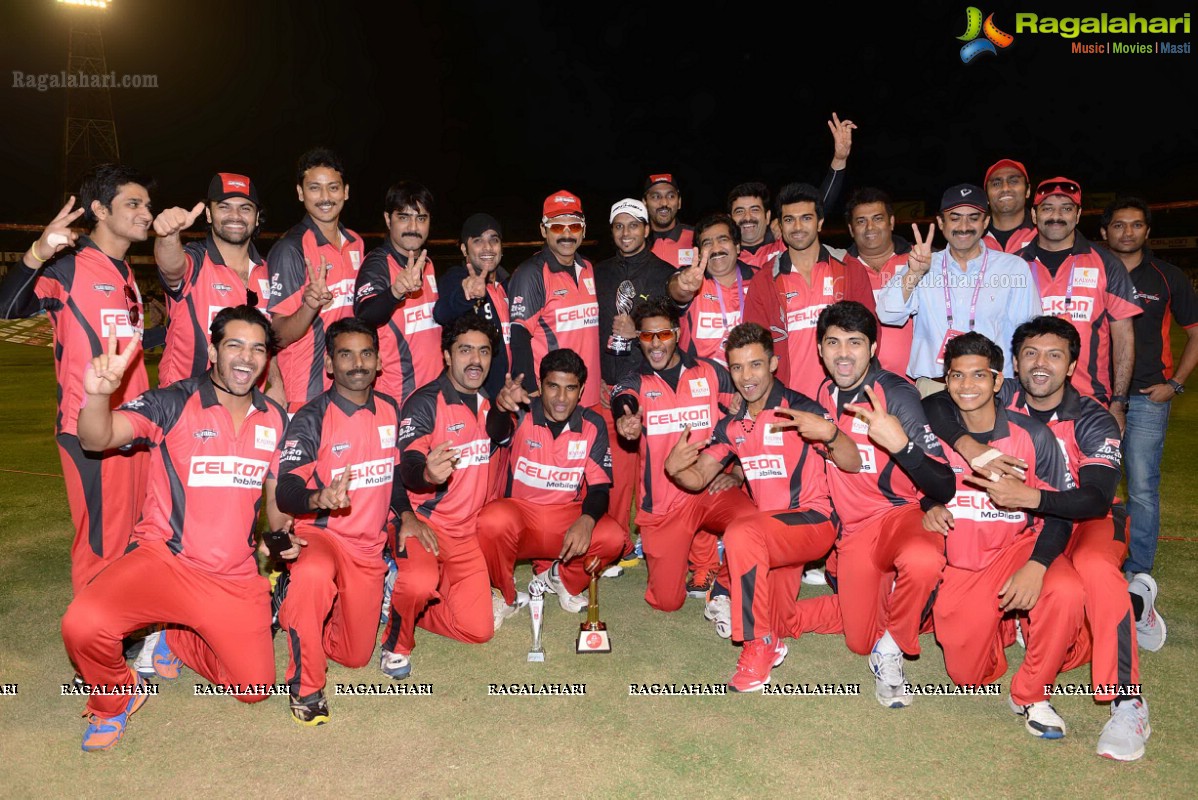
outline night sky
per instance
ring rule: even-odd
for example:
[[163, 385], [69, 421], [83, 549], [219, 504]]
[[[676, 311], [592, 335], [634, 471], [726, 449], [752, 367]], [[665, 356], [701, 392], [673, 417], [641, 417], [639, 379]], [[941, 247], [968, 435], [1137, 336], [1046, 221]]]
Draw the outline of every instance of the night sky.
[[[673, 171], [682, 182], [684, 221], [721, 207], [728, 188], [744, 180], [820, 182], [832, 152], [825, 121], [833, 110], [859, 124], [849, 165], [849, 186], [879, 185], [898, 199], [936, 201], [946, 185], [981, 178], [987, 164], [1009, 155], [1027, 162], [1034, 180], [1063, 173], [1080, 181], [1086, 191], [1142, 193], [1155, 202], [1198, 198], [1194, 104], [1198, 55], [1076, 55], [1059, 36], [1023, 34], [1008, 49], [963, 65], [959, 56], [968, 2], [915, 2], [870, 16], [857, 3], [730, 4], [720, 12], [701, 11], [698, 4], [398, 2], [384, 15], [342, 3], [116, 1], [103, 26], [108, 68], [120, 74], [157, 74], [158, 88], [111, 91], [123, 159], [157, 176], [156, 207], [194, 204], [215, 170], [245, 171], [262, 186], [267, 230], [283, 231], [301, 216], [293, 189], [295, 157], [312, 144], [327, 144], [343, 154], [352, 191], [344, 221], [362, 230], [380, 230], [384, 189], [401, 177], [424, 181], [438, 198], [432, 235], [455, 236], [463, 215], [485, 208], [502, 217], [508, 238], [534, 237], [543, 196], [561, 187], [577, 192], [594, 219], [622, 196], [638, 196], [648, 172]], [[0, 96], [6, 119], [2, 141], [0, 222], [47, 222], [60, 192], [66, 92], [12, 88], [11, 72], [57, 72], [67, 67], [68, 13], [51, 0], [32, 0], [0, 10]], [[1193, 3], [1046, 3], [979, 5], [1005, 31], [1014, 33], [1014, 13], [1181, 15]], [[1194, 41], [1194, 34], [1170, 36], [1082, 36], [1077, 40]]]

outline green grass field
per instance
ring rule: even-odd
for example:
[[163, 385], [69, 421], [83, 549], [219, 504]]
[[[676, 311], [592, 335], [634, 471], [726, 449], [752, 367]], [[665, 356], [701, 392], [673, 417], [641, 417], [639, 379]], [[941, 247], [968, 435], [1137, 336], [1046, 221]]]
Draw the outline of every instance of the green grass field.
[[[873, 681], [864, 660], [849, 653], [839, 637], [811, 636], [794, 643], [774, 682], [860, 684], [859, 697], [728, 696], [630, 697], [629, 683], [724, 683], [739, 653], [702, 619], [700, 600], [669, 616], [645, 605], [643, 566], [601, 586], [603, 616], [613, 634], [613, 655], [580, 657], [572, 652], [579, 618], [546, 603], [545, 664], [526, 663], [530, 637], [527, 614], [510, 619], [488, 645], [468, 646], [419, 631], [411, 682], [432, 684], [433, 696], [332, 697], [332, 723], [310, 730], [292, 724], [284, 697], [247, 707], [225, 697], [195, 697], [196, 674], [165, 684], [133, 719], [121, 744], [108, 754], [80, 752], [82, 699], [60, 695], [72, 673], [61, 644], [58, 622], [70, 598], [68, 554], [70, 521], [52, 435], [54, 383], [50, 349], [0, 344], [0, 583], [0, 684], [15, 687], [0, 695], [0, 797], [219, 796], [314, 796], [485, 797], [574, 795], [687, 798], [791, 795], [811, 797], [1192, 797], [1198, 772], [1198, 729], [1193, 722], [1195, 703], [1183, 669], [1195, 659], [1195, 620], [1198, 609], [1198, 544], [1189, 524], [1197, 508], [1191, 471], [1198, 462], [1198, 403], [1188, 395], [1175, 403], [1163, 470], [1163, 534], [1187, 540], [1161, 542], [1157, 572], [1170, 638], [1160, 653], [1141, 653], [1142, 680], [1154, 731], [1144, 760], [1124, 765], [1096, 757], [1093, 748], [1108, 711], [1083, 697], [1062, 697], [1054, 704], [1070, 726], [1067, 738], [1054, 743], [1034, 739], [1000, 697], [921, 697], [907, 710], [883, 710], [873, 699]], [[488, 683], [585, 683], [585, 697], [488, 696]], [[908, 678], [921, 683], [948, 683], [933, 637], [924, 636], [922, 658], [908, 666]], [[329, 683], [386, 682], [374, 665], [354, 672], [332, 664]], [[1062, 682], [1089, 683], [1088, 667], [1063, 675]], [[275, 640], [279, 676], [286, 665], [285, 646]]]

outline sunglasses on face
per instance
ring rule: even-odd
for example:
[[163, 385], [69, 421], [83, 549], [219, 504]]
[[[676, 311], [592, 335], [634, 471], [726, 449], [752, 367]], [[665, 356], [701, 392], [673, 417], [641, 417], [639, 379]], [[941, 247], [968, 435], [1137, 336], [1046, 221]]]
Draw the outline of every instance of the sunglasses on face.
[[136, 294], [131, 286], [126, 285], [124, 289], [125, 298], [127, 306], [127, 311], [129, 322], [132, 327], [137, 327], [141, 319], [141, 311]]
[[639, 338], [641, 342], [647, 343], [651, 343], [656, 339], [662, 342], [669, 342], [674, 340], [676, 333], [675, 329], [663, 329], [661, 330], [643, 331], [639, 332]]
[[584, 228], [583, 223], [549, 223], [546, 227], [549, 232], [555, 235], [570, 234], [581, 234]]

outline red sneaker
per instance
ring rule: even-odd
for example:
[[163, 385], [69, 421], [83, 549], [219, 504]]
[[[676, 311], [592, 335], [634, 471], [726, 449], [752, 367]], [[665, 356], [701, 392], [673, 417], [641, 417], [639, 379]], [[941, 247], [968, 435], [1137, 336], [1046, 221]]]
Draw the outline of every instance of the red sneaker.
[[760, 691], [764, 685], [770, 682], [770, 673], [773, 667], [780, 665], [787, 655], [787, 647], [770, 636], [761, 638], [744, 642], [734, 675], [728, 684], [729, 688], [737, 692]]

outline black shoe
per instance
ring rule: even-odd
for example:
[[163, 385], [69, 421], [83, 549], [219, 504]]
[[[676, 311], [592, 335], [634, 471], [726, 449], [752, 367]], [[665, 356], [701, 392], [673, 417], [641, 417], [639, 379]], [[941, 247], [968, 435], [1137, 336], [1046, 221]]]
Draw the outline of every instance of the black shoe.
[[290, 573], [288, 569], [284, 569], [277, 578], [275, 584], [272, 594], [271, 606], [272, 610], [272, 621], [271, 626], [272, 636], [280, 630], [281, 626], [279, 622], [279, 612], [286, 596], [287, 591], [290, 579]]
[[290, 696], [290, 707], [293, 718], [297, 723], [306, 726], [317, 726], [328, 722], [330, 718], [327, 701], [322, 690], [319, 690], [305, 697]]

